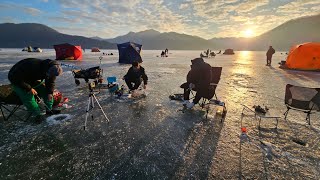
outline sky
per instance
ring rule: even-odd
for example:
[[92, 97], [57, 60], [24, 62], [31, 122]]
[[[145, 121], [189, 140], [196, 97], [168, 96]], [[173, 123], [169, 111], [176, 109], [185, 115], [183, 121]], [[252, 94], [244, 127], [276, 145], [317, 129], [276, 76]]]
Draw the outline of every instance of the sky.
[[162, 32], [174, 32], [187, 34], [201, 37], [207, 39], [218, 37], [251, 37], [259, 35], [280, 25], [288, 20], [304, 16], [315, 15], [320, 13], [320, 0], [12, 0], [8, 1], [4, 0], [0, 0], [0, 23], [40, 23], [48, 26], [62, 33], [90, 37], [97, 36], [103, 38], [113, 38], [117, 36], [126, 34], [131, 31], [137, 32], [149, 29], [153, 29]]

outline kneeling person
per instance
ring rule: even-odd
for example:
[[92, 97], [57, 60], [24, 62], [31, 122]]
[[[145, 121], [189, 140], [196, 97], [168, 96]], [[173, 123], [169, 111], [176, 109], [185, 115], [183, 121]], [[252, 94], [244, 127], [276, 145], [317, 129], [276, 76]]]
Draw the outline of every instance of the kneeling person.
[[48, 59], [44, 60], [32, 58], [27, 58], [29, 59], [24, 59], [15, 64], [9, 71], [8, 77], [16, 94], [17, 94], [28, 111], [33, 113], [36, 117], [36, 122], [41, 122], [43, 118], [41, 115], [41, 112], [36, 100], [35, 96], [38, 97], [37, 95], [44, 99], [44, 103], [46, 104], [46, 114], [56, 114], [61, 112], [57, 110], [52, 110], [53, 100], [53, 93], [55, 84], [56, 76], [61, 75], [62, 69], [60, 65], [57, 61]]
[[141, 83], [143, 79], [144, 84], [143, 88], [146, 89], [146, 85], [147, 85], [148, 78], [145, 72], [145, 69], [136, 61], [132, 63], [132, 68], [131, 66], [127, 73], [124, 77], [123, 79], [124, 79], [127, 85], [131, 92], [132, 91], [138, 89], [141, 84]]
[[[187, 75], [187, 82], [181, 85], [180, 87], [184, 89], [184, 104], [187, 108], [191, 108], [200, 101], [200, 99], [204, 97], [205, 98], [211, 99], [213, 97], [214, 93], [210, 85], [212, 78], [212, 68], [209, 64], [205, 63], [203, 59], [201, 58], [197, 58], [190, 61], [192, 62], [191, 69]], [[189, 102], [189, 97], [191, 90], [193, 90], [197, 92], [193, 100], [193, 102]]]

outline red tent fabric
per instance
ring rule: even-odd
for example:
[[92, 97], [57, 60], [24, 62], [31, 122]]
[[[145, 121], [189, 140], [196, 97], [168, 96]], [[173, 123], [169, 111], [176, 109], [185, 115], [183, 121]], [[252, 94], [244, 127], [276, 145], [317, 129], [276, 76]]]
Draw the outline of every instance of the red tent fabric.
[[82, 50], [81, 46], [76, 46], [66, 43], [64, 44], [54, 45], [54, 48], [56, 52], [56, 60], [82, 60]]

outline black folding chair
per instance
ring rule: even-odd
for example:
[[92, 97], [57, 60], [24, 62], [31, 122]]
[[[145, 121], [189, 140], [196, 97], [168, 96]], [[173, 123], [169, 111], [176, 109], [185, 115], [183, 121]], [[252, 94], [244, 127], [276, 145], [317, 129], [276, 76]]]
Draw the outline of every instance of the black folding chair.
[[[212, 67], [212, 79], [209, 88], [210, 93], [209, 91], [204, 97], [202, 97], [199, 103], [200, 107], [205, 108], [206, 108], [206, 118], [207, 118], [209, 111], [209, 107], [207, 106], [211, 105], [222, 106], [223, 108], [223, 112], [221, 120], [221, 123], [225, 117], [227, 110], [224, 102], [221, 102], [218, 98], [216, 94], [216, 89], [218, 85], [221, 78], [222, 71], [222, 67]], [[191, 92], [193, 96], [191, 99], [193, 99], [195, 96], [193, 92], [191, 90]]]
[[212, 79], [209, 88], [211, 91], [207, 96], [202, 98], [201, 103], [199, 103], [202, 107], [210, 102], [214, 97], [214, 100], [218, 100], [218, 98], [215, 92], [220, 80], [222, 72], [222, 67], [212, 67]]
[[[0, 108], [2, 116], [5, 121], [9, 120], [10, 117], [14, 116], [21, 120], [28, 120], [32, 114], [32, 113], [29, 112], [21, 107], [23, 104], [20, 99], [17, 95], [13, 90], [10, 84], [8, 85], [1, 85], [0, 88]], [[19, 116], [15, 114], [18, 110], [23, 110], [28, 112], [28, 114], [26, 119], [24, 119]]]
[[221, 106], [223, 107], [223, 111], [221, 121], [222, 122], [226, 115], [227, 111], [225, 104], [225, 103], [219, 100], [216, 93], [216, 89], [220, 81], [222, 72], [222, 67], [212, 67], [212, 78], [209, 89], [211, 90], [211, 93], [208, 94], [208, 96], [206, 96], [201, 99], [200, 106], [203, 108], [207, 107], [206, 112], [206, 118], [207, 118], [209, 111], [209, 107], [207, 106], [212, 105]]
[[320, 111], [320, 88], [312, 88], [296, 86], [289, 84], [286, 85], [285, 100], [285, 105], [287, 106], [287, 110], [284, 114], [286, 119], [290, 109], [295, 110], [303, 112], [307, 114], [306, 119], [306, 120], [310, 126], [310, 115], [315, 112]]

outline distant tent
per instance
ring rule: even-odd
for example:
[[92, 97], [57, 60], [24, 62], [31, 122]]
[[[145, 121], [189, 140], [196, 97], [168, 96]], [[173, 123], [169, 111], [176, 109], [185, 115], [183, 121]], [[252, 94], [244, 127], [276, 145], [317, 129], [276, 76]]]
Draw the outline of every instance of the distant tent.
[[56, 52], [56, 59], [59, 60], [81, 60], [82, 58], [82, 50], [81, 46], [76, 46], [66, 43], [64, 44], [54, 45], [54, 48]]
[[291, 69], [306, 70], [320, 70], [320, 43], [306, 43], [298, 45], [292, 47], [290, 51], [285, 64], [287, 68]]
[[131, 63], [135, 61], [142, 62], [142, 59], [140, 55], [141, 50], [142, 46], [142, 45], [132, 42], [128, 42], [121, 44], [117, 44], [118, 49], [119, 53], [119, 63], [131, 64]]
[[231, 55], [235, 54], [233, 50], [234, 49], [226, 49], [224, 53], [223, 54], [227, 55]]
[[37, 47], [38, 48], [34, 48], [34, 52], [42, 52], [43, 50], [42, 49]]
[[91, 50], [91, 52], [100, 52], [100, 49], [96, 47], [93, 47]]
[[28, 52], [33, 52], [33, 48], [30, 46], [28, 46], [27, 49]]

